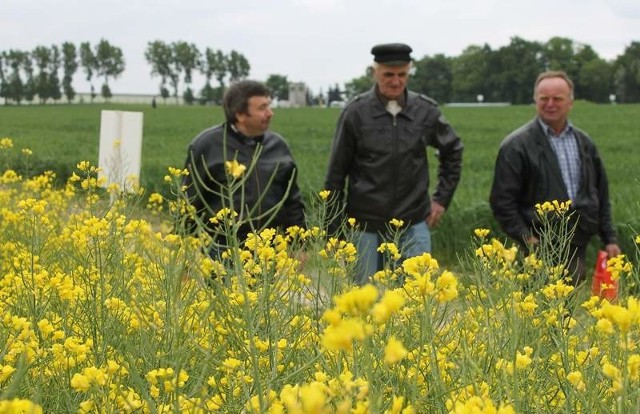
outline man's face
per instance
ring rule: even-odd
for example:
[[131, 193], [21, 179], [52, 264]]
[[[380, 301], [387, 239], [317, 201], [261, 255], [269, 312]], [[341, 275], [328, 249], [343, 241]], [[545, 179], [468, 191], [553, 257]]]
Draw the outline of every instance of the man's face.
[[382, 95], [389, 99], [396, 99], [403, 94], [405, 88], [409, 77], [410, 64], [398, 66], [389, 66], [382, 64], [377, 65], [374, 70], [374, 78]]
[[573, 103], [570, 88], [566, 81], [561, 78], [546, 78], [539, 83], [536, 89], [534, 98], [537, 112], [539, 117], [548, 125], [558, 132], [562, 130], [565, 126]]
[[269, 127], [273, 113], [270, 106], [271, 102], [271, 98], [267, 96], [254, 96], [249, 98], [247, 113], [240, 113], [236, 114], [237, 122], [238, 126], [243, 132], [249, 136], [255, 136], [262, 135]]

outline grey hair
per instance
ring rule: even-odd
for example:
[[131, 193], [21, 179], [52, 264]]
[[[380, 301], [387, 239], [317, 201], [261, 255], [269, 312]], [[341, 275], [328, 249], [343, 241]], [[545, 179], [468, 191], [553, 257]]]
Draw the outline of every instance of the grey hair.
[[564, 80], [568, 84], [570, 91], [570, 98], [574, 100], [574, 83], [564, 71], [546, 71], [539, 74], [535, 82], [533, 90], [533, 96], [535, 101], [537, 93], [537, 88], [540, 82], [545, 79], [554, 78], [559, 78]]

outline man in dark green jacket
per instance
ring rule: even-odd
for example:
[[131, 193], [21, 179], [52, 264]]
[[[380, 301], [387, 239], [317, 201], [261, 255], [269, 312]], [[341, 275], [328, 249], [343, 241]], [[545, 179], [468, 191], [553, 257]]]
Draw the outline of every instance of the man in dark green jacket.
[[537, 117], [510, 134], [501, 144], [496, 162], [490, 202], [493, 213], [503, 230], [526, 251], [539, 243], [540, 234], [536, 231], [537, 219], [535, 205], [554, 200], [561, 202], [571, 200], [572, 218], [576, 224], [575, 233], [570, 245], [568, 266], [576, 285], [585, 278], [586, 271], [585, 260], [586, 248], [592, 236], [598, 233], [610, 258], [620, 253], [612, 221], [607, 178], [603, 163], [593, 142], [585, 133], [572, 125], [567, 119], [573, 103], [573, 83], [564, 72], [550, 71], [539, 74], [534, 87], [534, 97], [537, 113]]

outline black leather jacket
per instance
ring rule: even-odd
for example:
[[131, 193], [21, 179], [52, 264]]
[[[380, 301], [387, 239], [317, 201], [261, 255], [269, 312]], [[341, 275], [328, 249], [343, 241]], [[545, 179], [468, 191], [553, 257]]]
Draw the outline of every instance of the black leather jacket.
[[[496, 161], [494, 179], [490, 196], [490, 203], [494, 216], [506, 234], [521, 244], [530, 235], [534, 227], [539, 224], [534, 204], [557, 200], [561, 202], [569, 199], [557, 158], [537, 118], [534, 119], [512, 133], [502, 142]], [[577, 140], [581, 159], [582, 174], [580, 187], [572, 205], [577, 214], [572, 214], [578, 224], [573, 242], [578, 245], [585, 245], [594, 234], [599, 234], [604, 244], [616, 243], [616, 235], [613, 227], [606, 172], [602, 161], [592, 140], [581, 130], [574, 128], [574, 133]]]
[[338, 121], [324, 188], [335, 192], [340, 201], [348, 179], [348, 188], [346, 202], [346, 215], [354, 218], [369, 231], [382, 231], [392, 218], [403, 220], [407, 225], [424, 221], [430, 212], [429, 181], [429, 170], [426, 147], [431, 146], [437, 148], [439, 161], [438, 181], [432, 198], [445, 207], [449, 205], [460, 179], [463, 147], [461, 140], [441, 114], [435, 102], [426, 96], [407, 91], [405, 97], [405, 107], [394, 117], [388, 112], [377, 94], [375, 85], [371, 90], [358, 96], [345, 107]]
[[[262, 137], [248, 138], [224, 124], [203, 131], [190, 142], [185, 168], [190, 172], [183, 181], [190, 201], [207, 225], [209, 218], [224, 207], [231, 208], [231, 201], [225, 188], [230, 184], [225, 167], [225, 161], [235, 160], [248, 168], [242, 177], [246, 180], [243, 186], [234, 193], [232, 198], [233, 208], [239, 215], [239, 219], [250, 221], [240, 229], [239, 236], [242, 240], [253, 229], [261, 229], [266, 226], [284, 228], [294, 225], [305, 227], [304, 207], [296, 179], [297, 169], [287, 144], [281, 136], [268, 130]], [[269, 211], [276, 206], [284, 199], [282, 207], [277, 212]], [[252, 160], [259, 153], [255, 166], [250, 169]], [[209, 233], [216, 233], [211, 228]]]

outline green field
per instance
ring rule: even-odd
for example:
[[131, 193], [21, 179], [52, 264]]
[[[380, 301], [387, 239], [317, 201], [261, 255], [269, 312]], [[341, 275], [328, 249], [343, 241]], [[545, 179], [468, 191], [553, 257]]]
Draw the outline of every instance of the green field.
[[[148, 190], [165, 191], [162, 179], [169, 166], [182, 167], [186, 154], [186, 146], [199, 131], [223, 120], [220, 107], [159, 106], [155, 109], [145, 106], [111, 104], [107, 105], [63, 105], [0, 107], [0, 137], [10, 137], [17, 148], [29, 148], [33, 150], [32, 170], [54, 169], [63, 178], [71, 172], [78, 161], [85, 160], [97, 164], [99, 134], [100, 110], [144, 111], [143, 162], [141, 181]], [[533, 106], [513, 106], [509, 107], [443, 107], [443, 112], [463, 139], [465, 148], [462, 180], [448, 213], [438, 229], [434, 230], [434, 254], [445, 263], [452, 263], [459, 252], [466, 252], [471, 231], [477, 227], [495, 228], [488, 206], [488, 195], [493, 173], [493, 165], [499, 143], [506, 134], [534, 116]], [[614, 220], [620, 232], [623, 249], [632, 252], [632, 228], [639, 229], [640, 171], [635, 169], [640, 132], [640, 105], [599, 105], [577, 102], [572, 113], [572, 122], [590, 134], [598, 146], [608, 171], [614, 211]], [[272, 127], [288, 140], [300, 169], [299, 182], [306, 196], [321, 189], [329, 156], [332, 136], [339, 109], [301, 108], [297, 109], [276, 109]]]

